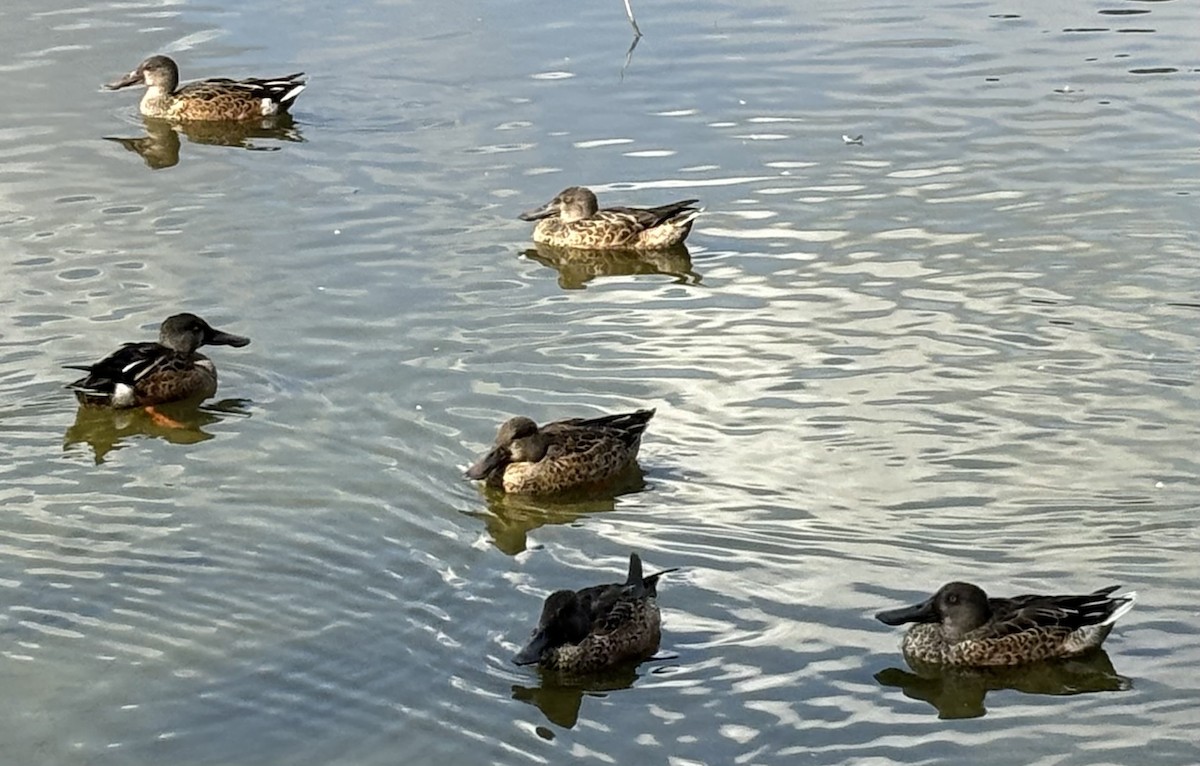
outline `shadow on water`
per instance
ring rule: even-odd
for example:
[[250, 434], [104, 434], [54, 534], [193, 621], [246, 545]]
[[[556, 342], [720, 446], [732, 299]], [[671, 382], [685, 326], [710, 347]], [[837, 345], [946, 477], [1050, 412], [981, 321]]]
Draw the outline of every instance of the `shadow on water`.
[[1099, 650], [1080, 657], [1038, 663], [1012, 668], [951, 668], [920, 663], [905, 658], [913, 672], [897, 668], [888, 668], [875, 674], [875, 678], [882, 686], [899, 688], [909, 698], [926, 702], [937, 709], [939, 719], [955, 719], [981, 717], [986, 714], [984, 699], [987, 693], [994, 690], [1012, 690], [1035, 695], [1064, 696], [1100, 692], [1126, 691], [1132, 688], [1131, 680], [1117, 674], [1106, 652]]
[[239, 122], [203, 122], [175, 123], [161, 119], [143, 118], [145, 135], [138, 137], [102, 137], [108, 141], [113, 141], [140, 155], [148, 167], [156, 170], [178, 165], [181, 145], [180, 133], [186, 136], [191, 143], [242, 148], [251, 151], [277, 151], [282, 147], [258, 144], [255, 139], [297, 143], [305, 141], [291, 116], [287, 114], [259, 121]]
[[563, 676], [550, 671], [538, 670], [541, 682], [538, 686], [531, 687], [512, 685], [512, 699], [536, 706], [551, 723], [566, 729], [574, 728], [578, 720], [584, 697], [605, 697], [606, 693], [631, 688], [638, 677], [636, 662], [605, 672], [582, 677]]
[[488, 504], [488, 512], [463, 512], [469, 516], [482, 519], [494, 545], [501, 551], [509, 555], [517, 555], [528, 548], [527, 534], [547, 524], [569, 524], [590, 515], [614, 510], [617, 497], [642, 491], [647, 487], [641, 467], [635, 464], [601, 488], [592, 488], [546, 497], [507, 494], [498, 489], [486, 488], [481, 489]]
[[162, 439], [173, 444], [186, 445], [199, 443], [215, 437], [203, 428], [220, 421], [231, 415], [249, 416], [249, 399], [227, 399], [201, 407], [193, 402], [182, 402], [156, 406], [155, 411], [161, 416], [157, 419], [144, 408], [114, 409], [78, 406], [74, 423], [68, 427], [64, 437], [64, 452], [70, 452], [75, 445], [86, 444], [91, 447], [96, 465], [103, 463], [108, 453], [123, 446], [125, 442], [139, 436]]
[[654, 251], [594, 251], [537, 244], [535, 249], [526, 250], [522, 254], [559, 272], [558, 285], [564, 289], [584, 289], [586, 283], [598, 277], [658, 274], [674, 277], [676, 282], [684, 284], [700, 284], [701, 276], [693, 270], [691, 258], [686, 245], [681, 244], [669, 249]]

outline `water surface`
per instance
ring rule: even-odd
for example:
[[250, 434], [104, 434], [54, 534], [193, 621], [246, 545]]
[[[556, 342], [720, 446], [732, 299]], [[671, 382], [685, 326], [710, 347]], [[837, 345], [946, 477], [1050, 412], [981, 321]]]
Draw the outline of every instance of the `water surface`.
[[[625, 64], [630, 31], [619, 2], [250, 3], [7, 4], [0, 15], [4, 63], [0, 177], [4, 323], [0, 335], [0, 681], [8, 700], [0, 734], [10, 763], [229, 764], [490, 762], [1132, 764], [1197, 763], [1197, 485], [1198, 337], [1196, 6], [1182, 2], [1077, 4], [694, 2], [634, 0], [644, 37]], [[896, 633], [869, 615], [967, 578], [1001, 594], [1127, 585], [1142, 595], [1098, 656], [1083, 664], [1009, 677], [908, 678]], [[656, 406], [633, 492], [562, 505], [487, 497], [460, 476], [509, 414], [548, 419]], [[509, 663], [550, 590], [619, 579], [630, 549], [652, 568], [683, 567], [660, 586], [666, 634], [660, 659], [582, 686], [557, 686]], [[219, 397], [170, 432], [131, 415], [92, 421], [76, 412], [61, 365], [89, 362], [185, 309], [254, 342], [211, 352], [222, 373]], [[177, 57], [185, 77], [311, 74], [287, 132], [216, 141], [142, 124], [133, 93], [98, 88], [156, 51]], [[682, 261], [556, 265], [533, 249], [517, 213], [581, 182], [612, 203], [649, 205], [698, 196], [706, 208]], [[105, 138], [149, 139], [150, 154]]]

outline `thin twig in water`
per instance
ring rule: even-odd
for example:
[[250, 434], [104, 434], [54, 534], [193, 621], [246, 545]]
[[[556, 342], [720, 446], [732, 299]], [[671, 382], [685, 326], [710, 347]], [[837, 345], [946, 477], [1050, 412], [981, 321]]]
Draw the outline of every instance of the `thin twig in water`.
[[632, 10], [630, 0], [624, 0], [625, 9], [629, 20], [633, 28], [636, 38], [641, 38], [642, 34], [638, 26]]
[[627, 52], [624, 63], [620, 73], [620, 78], [623, 82], [624, 75], [630, 64], [632, 59], [633, 53], [641, 38], [641, 34], [635, 35]]

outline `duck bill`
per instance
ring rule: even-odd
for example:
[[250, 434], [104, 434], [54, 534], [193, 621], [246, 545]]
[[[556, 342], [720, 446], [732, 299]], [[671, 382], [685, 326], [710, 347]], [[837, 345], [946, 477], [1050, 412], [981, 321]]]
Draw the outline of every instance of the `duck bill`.
[[466, 470], [466, 477], [472, 480], [481, 480], [485, 479], [504, 466], [508, 460], [508, 450], [501, 447], [495, 447]]
[[104, 87], [110, 90], [116, 90], [143, 83], [144, 79], [143, 75], [139, 72], [135, 70], [122, 78], [107, 84]]
[[906, 623], [918, 623], [937, 622], [938, 618], [934, 608], [934, 599], [930, 598], [918, 604], [880, 612], [875, 615], [878, 620], [888, 625], [896, 626]]
[[248, 337], [236, 335], [212, 328], [211, 333], [205, 336], [205, 344], [212, 345], [227, 345], [235, 347], [243, 347], [249, 344], [250, 340]]
[[558, 205], [556, 201], [552, 201], [539, 207], [523, 212], [518, 216], [521, 220], [528, 221], [534, 221], [549, 217], [558, 213], [559, 209]]
[[549, 646], [549, 640], [544, 630], [539, 630], [534, 633], [529, 642], [512, 658], [513, 663], [519, 666], [526, 665], [537, 664], [540, 660], [543, 654]]

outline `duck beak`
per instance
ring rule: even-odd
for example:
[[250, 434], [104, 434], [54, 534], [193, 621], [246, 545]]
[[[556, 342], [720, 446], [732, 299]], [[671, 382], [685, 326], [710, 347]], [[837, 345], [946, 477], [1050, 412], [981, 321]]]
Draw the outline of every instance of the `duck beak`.
[[144, 83], [144, 74], [137, 69], [122, 78], [107, 84], [104, 87], [110, 90], [115, 90], [138, 84]]
[[521, 220], [528, 221], [533, 221], [549, 217], [555, 215], [559, 212], [559, 204], [557, 200], [552, 200], [544, 205], [524, 212], [518, 216]]
[[244, 347], [250, 343], [250, 339], [247, 337], [236, 335], [212, 328], [210, 333], [205, 336], [204, 343], [210, 345], [227, 345], [235, 347]]
[[530, 640], [512, 659], [513, 663], [517, 665], [527, 665], [539, 663], [542, 653], [549, 647], [549, 640], [544, 630], [539, 629], [533, 635]]
[[496, 446], [465, 471], [468, 479], [475, 480], [483, 480], [505, 465], [509, 459], [508, 448]]
[[934, 598], [932, 597], [920, 603], [892, 610], [881, 611], [875, 615], [876, 619], [888, 625], [894, 626], [911, 622], [920, 623], [937, 622], [938, 618], [934, 606]]

